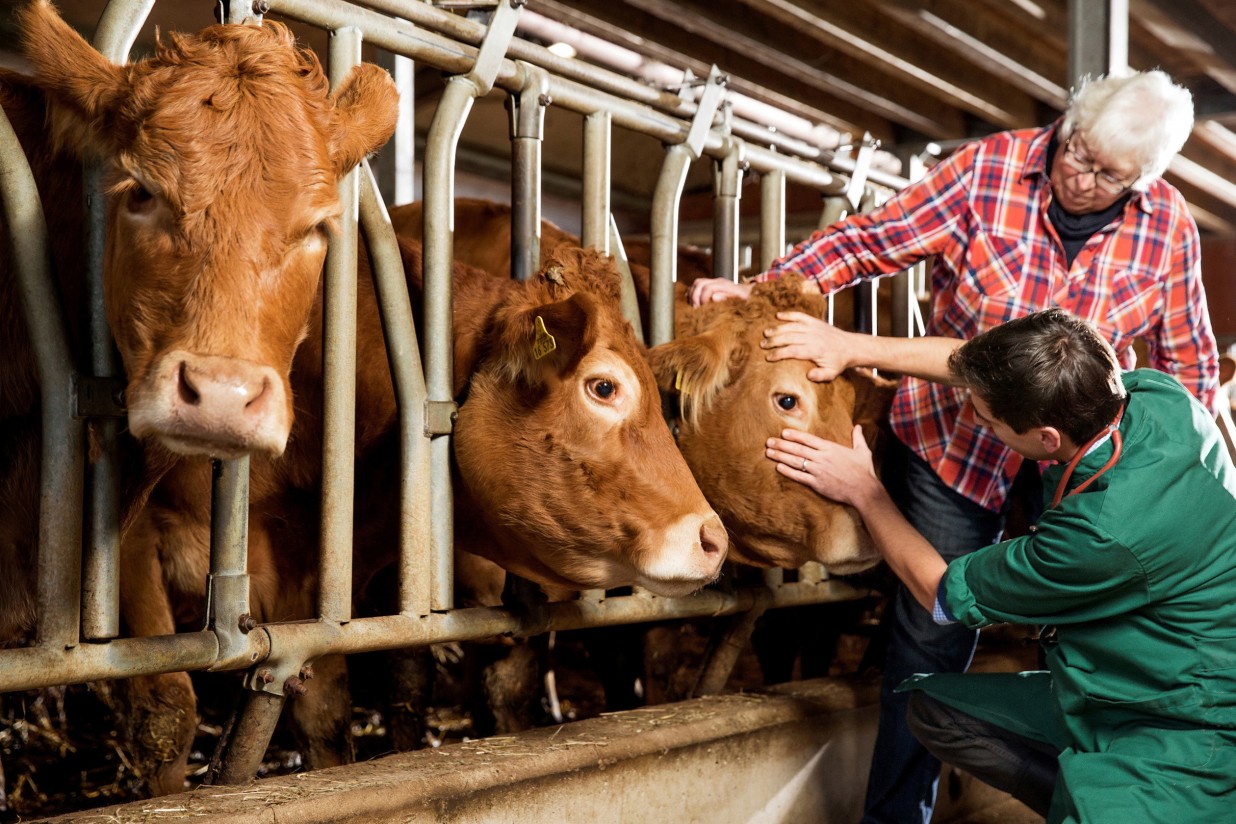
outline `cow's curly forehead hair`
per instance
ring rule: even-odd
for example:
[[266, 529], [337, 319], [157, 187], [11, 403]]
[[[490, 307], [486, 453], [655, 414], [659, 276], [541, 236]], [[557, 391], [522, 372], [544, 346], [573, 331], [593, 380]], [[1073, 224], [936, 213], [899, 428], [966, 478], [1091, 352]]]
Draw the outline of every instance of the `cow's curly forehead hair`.
[[[190, 215], [207, 207], [219, 192], [236, 188], [258, 190], [265, 186], [287, 186], [290, 179], [307, 190], [332, 185], [328, 148], [339, 126], [333, 120], [328, 80], [315, 54], [298, 46], [289, 29], [271, 21], [260, 26], [212, 26], [195, 35], [171, 34], [160, 38], [154, 55], [126, 67], [131, 94], [115, 113], [115, 127], [123, 147], [118, 158], [121, 168], [160, 190], [177, 212]], [[288, 95], [289, 89], [300, 89], [300, 94]]]
[[551, 299], [559, 299], [569, 292], [588, 291], [605, 300], [618, 304], [621, 299], [621, 276], [611, 258], [595, 250], [577, 247], [563, 246], [553, 251], [540, 275], [540, 281]]
[[766, 328], [779, 322], [777, 312], [798, 311], [818, 317], [824, 317], [827, 304], [823, 295], [803, 293], [804, 277], [788, 273], [777, 279], [755, 284], [748, 299], [706, 304], [691, 312], [686, 320], [692, 328], [679, 330], [695, 336], [695, 346], [664, 349], [661, 353], [675, 351], [673, 357], [682, 359], [684, 377], [677, 381], [681, 414], [688, 426], [697, 429], [700, 415], [706, 413], [720, 392], [743, 373]]

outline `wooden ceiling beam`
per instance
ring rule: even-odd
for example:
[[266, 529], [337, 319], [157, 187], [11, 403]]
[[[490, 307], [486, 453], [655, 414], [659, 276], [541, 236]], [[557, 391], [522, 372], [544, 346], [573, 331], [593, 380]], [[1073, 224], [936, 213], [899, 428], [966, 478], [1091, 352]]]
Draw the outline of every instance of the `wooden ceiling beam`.
[[[626, 30], [657, 40], [697, 59], [718, 65], [723, 71], [789, 94], [826, 95], [860, 111], [873, 112], [879, 117], [933, 137], [949, 137], [964, 132], [964, 122], [958, 110], [896, 88], [873, 90], [868, 72], [858, 71], [848, 59], [830, 60], [827, 70], [802, 59], [790, 44], [800, 33], [778, 30], [776, 41], [765, 41], [746, 33], [751, 21], [718, 20], [707, 3], [683, 2], [668, 4], [658, 0], [581, 0], [576, 7]], [[849, 119], [868, 131], [862, 114]], [[743, 29], [730, 28], [738, 23]]]
[[715, 0], [714, 6], [719, 14], [736, 19], [762, 19], [787, 31], [801, 31], [827, 48], [842, 52], [881, 72], [1002, 128], [1013, 128], [1033, 125], [1037, 116], [1035, 103], [1029, 96], [989, 75], [974, 72], [971, 65], [935, 48], [924, 48], [922, 39], [912, 30], [870, 5], [859, 3], [838, 3], [819, 0]]
[[[556, 0], [536, 0], [537, 13], [585, 33], [614, 43], [649, 59], [694, 72], [698, 76], [706, 76], [712, 63], [673, 45], [661, 36], [660, 28], [641, 16], [611, 4], [585, 1], [567, 3]], [[804, 118], [809, 121], [823, 123], [846, 133], [869, 131], [877, 138], [889, 141], [896, 131], [891, 122], [863, 107], [825, 93], [804, 94], [802, 85], [773, 88], [762, 83], [761, 78], [733, 73], [730, 80], [730, 88], [753, 99]]]
[[[929, 45], [944, 49], [971, 63], [977, 71], [991, 74], [1056, 109], [1062, 109], [1067, 99], [1067, 87], [1061, 83], [1067, 74], [1067, 48], [1046, 39], [1025, 39], [1025, 30], [1002, 20], [992, 23], [990, 15], [976, 14], [976, 5], [966, 0], [879, 0], [878, 5], [891, 16], [918, 32]], [[1067, 36], [1067, 28], [1059, 32], [1062, 39]]]

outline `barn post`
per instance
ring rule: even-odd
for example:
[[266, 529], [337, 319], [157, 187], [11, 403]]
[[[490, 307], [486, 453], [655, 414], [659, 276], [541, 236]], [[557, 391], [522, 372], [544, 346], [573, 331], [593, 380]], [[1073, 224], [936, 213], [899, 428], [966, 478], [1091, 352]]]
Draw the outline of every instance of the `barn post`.
[[473, 66], [467, 74], [450, 77], [430, 125], [425, 151], [423, 224], [424, 308], [427, 392], [426, 434], [431, 437], [431, 516], [434, 559], [432, 609], [449, 610], [453, 605], [453, 506], [450, 471], [450, 439], [456, 409], [452, 384], [452, 355], [453, 341], [451, 276], [453, 253], [454, 158], [461, 130], [475, 99], [487, 93], [493, 86], [517, 22], [518, 8], [509, 0], [502, 0], [495, 10]]
[[511, 258], [511, 277], [520, 281], [528, 280], [539, 270], [541, 230], [541, 153], [544, 130], [545, 111], [551, 102], [548, 90], [549, 78], [544, 70], [530, 64], [521, 62], [517, 64], [523, 70], [523, 82], [517, 92], [508, 95], [506, 103], [510, 112], [512, 159], [511, 202], [512, 207]]
[[1068, 62], [1069, 82], [1075, 89], [1085, 77], [1097, 77], [1128, 67], [1128, 0], [1068, 0]]

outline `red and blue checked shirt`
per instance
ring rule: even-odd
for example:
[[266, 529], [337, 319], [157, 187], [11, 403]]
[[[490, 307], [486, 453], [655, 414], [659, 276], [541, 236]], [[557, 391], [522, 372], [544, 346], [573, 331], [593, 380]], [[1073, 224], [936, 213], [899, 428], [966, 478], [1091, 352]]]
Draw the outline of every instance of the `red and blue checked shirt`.
[[[1209, 408], [1214, 408], [1218, 383], [1217, 352], [1202, 284], [1198, 231], [1178, 190], [1159, 179], [1144, 193], [1133, 193], [1120, 216], [1091, 237], [1070, 266], [1046, 211], [1052, 195], [1046, 167], [1052, 127], [999, 133], [963, 146], [877, 210], [850, 218], [813, 235], [757, 278], [764, 281], [791, 270], [813, 279], [826, 294], [868, 279], [894, 274], [934, 254], [928, 335], [967, 339], [1016, 317], [1057, 305], [1095, 324], [1113, 345], [1126, 369], [1134, 366], [1133, 339], [1144, 338], [1151, 366], [1175, 376]], [[976, 422], [965, 390], [904, 377], [890, 413], [892, 428], [956, 491], [988, 509], [1000, 510], [1022, 459]]]

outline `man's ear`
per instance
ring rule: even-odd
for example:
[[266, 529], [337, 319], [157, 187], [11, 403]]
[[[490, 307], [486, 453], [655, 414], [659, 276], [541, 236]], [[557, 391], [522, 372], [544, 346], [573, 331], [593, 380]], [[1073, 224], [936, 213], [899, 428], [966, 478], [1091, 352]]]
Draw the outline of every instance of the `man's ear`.
[[1040, 443], [1048, 454], [1054, 454], [1060, 449], [1063, 444], [1063, 434], [1057, 429], [1050, 426], [1037, 427], [1037, 432]]

